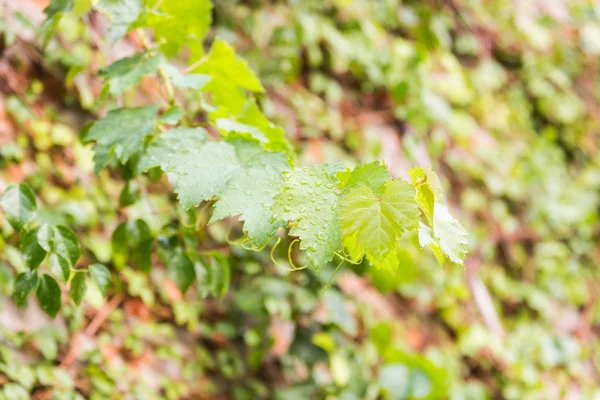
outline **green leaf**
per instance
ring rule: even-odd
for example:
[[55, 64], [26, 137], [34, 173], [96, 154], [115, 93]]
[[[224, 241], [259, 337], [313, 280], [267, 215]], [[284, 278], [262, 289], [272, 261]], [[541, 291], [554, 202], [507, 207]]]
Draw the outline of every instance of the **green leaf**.
[[340, 217], [341, 227], [344, 237], [355, 236], [358, 249], [362, 249], [370, 260], [383, 263], [388, 255], [394, 251], [403, 232], [418, 227], [419, 217], [417, 206], [414, 200], [414, 191], [410, 184], [400, 179], [387, 182], [380, 197], [368, 187], [362, 184], [349, 190], [342, 200], [342, 211]]
[[96, 7], [97, 9], [106, 14], [110, 22], [107, 32], [107, 36], [110, 44], [112, 45], [134, 27], [135, 23], [139, 18], [142, 12], [144, 4], [144, 0], [100, 0]]
[[418, 233], [418, 237], [421, 248], [423, 248], [426, 246], [430, 247], [436, 257], [440, 266], [443, 266], [445, 262], [445, 257], [441, 250], [439, 246], [439, 241], [434, 237], [433, 232], [429, 227], [424, 224], [420, 222]]
[[267, 119], [259, 108], [254, 98], [250, 98], [245, 103], [240, 113], [237, 115], [236, 120], [244, 124], [255, 127], [266, 137], [267, 141], [264, 147], [268, 150], [273, 151], [284, 151], [290, 158], [293, 154], [292, 147], [288, 140], [286, 139], [284, 130], [280, 127], [275, 125]]
[[413, 169], [409, 169], [409, 173], [411, 177], [412, 184], [416, 192], [415, 199], [428, 220], [429, 224], [433, 224], [434, 206], [436, 195], [428, 180], [428, 176], [424, 170], [418, 167], [414, 167]]
[[140, 189], [138, 183], [134, 180], [129, 180], [123, 188], [119, 196], [119, 207], [126, 207], [132, 204], [137, 201], [139, 197]]
[[211, 93], [213, 103], [219, 106], [225, 107], [232, 115], [236, 115], [241, 112], [246, 100], [246, 98], [240, 90], [245, 89], [255, 92], [264, 92], [264, 89], [259, 80], [249, 67], [245, 61], [237, 56], [233, 48], [228, 44], [220, 39], [216, 39], [213, 44], [209, 54], [205, 61], [196, 68], [193, 72], [210, 75], [212, 77], [211, 81], [206, 85], [205, 90]]
[[26, 224], [34, 217], [36, 208], [36, 202], [34, 194], [27, 184], [11, 184], [6, 189], [0, 198], [0, 205], [2, 208], [5, 216], [10, 224], [17, 232], [21, 231]]
[[171, 81], [173, 85], [179, 88], [186, 89], [201, 89], [213, 78], [209, 75], [192, 73], [187, 74], [183, 74], [174, 66], [168, 63], [163, 62], [160, 68], [164, 71]]
[[182, 294], [184, 294], [193, 282], [196, 276], [195, 272], [194, 265], [185, 252], [178, 246], [170, 255], [170, 256], [166, 263], [168, 276], [178, 287]]
[[260, 248], [276, 232], [278, 228], [285, 225], [285, 221], [274, 218], [271, 209], [274, 203], [274, 198], [283, 182], [282, 172], [288, 168], [282, 155], [279, 163], [265, 167], [245, 169], [229, 180], [218, 201], [215, 206], [211, 222], [230, 216], [241, 214], [240, 220], [244, 222], [244, 230], [247, 234], [250, 244], [256, 248]]
[[43, 23], [41, 31], [42, 43], [46, 44], [54, 30], [60, 20], [61, 16], [66, 12], [70, 12], [73, 8], [74, 4], [74, 0], [51, 0], [49, 5], [44, 9], [44, 14], [45, 12], [47, 18]]
[[161, 58], [160, 56], [153, 56], [142, 53], [136, 53], [138, 54], [118, 60], [110, 65], [101, 69], [98, 73], [98, 76], [107, 80], [109, 91], [112, 95], [117, 95], [132, 87], [138, 85], [143, 77], [155, 74], [158, 68]]
[[160, 117], [158, 122], [164, 124], [175, 125], [180, 121], [183, 116], [183, 112], [179, 106], [174, 105], [165, 111]]
[[160, 42], [160, 50], [168, 57], [172, 57], [178, 54], [184, 44], [188, 44], [191, 51], [196, 57], [202, 55], [202, 42], [212, 22], [212, 10], [213, 6], [210, 0], [177, 0], [175, 1], [167, 1], [161, 2], [158, 9], [160, 13], [149, 16], [148, 21], [149, 25], [153, 28], [157, 42]]
[[151, 134], [157, 122], [156, 117], [158, 109], [156, 106], [145, 106], [147, 107], [129, 108], [123, 108], [110, 111], [104, 118], [97, 120], [94, 124], [86, 133], [84, 139], [86, 141], [95, 141], [95, 172], [98, 173], [104, 165], [115, 156], [123, 165], [137, 153], [143, 150], [145, 138]]
[[35, 228], [28, 231], [23, 231], [20, 236], [20, 243], [21, 251], [26, 262], [30, 269], [34, 269], [38, 267], [44, 259], [47, 253], [39, 244], [38, 241], [37, 236], [39, 228]]
[[323, 167], [318, 166], [313, 168], [294, 169], [291, 173], [284, 174], [285, 183], [280, 191], [275, 197], [273, 211], [276, 217], [282, 220], [291, 220], [293, 224], [289, 235], [300, 237], [300, 250], [305, 250], [310, 265], [317, 269], [322, 267], [332, 260], [334, 254], [341, 246], [341, 234], [338, 216], [339, 212], [338, 201], [340, 196], [332, 178]]
[[18, 308], [22, 308], [26, 304], [26, 300], [29, 294], [33, 292], [36, 288], [38, 283], [38, 276], [36, 271], [30, 271], [21, 273], [16, 277], [14, 285], [14, 290], [13, 294], [15, 302]]
[[336, 174], [337, 178], [340, 180], [338, 187], [346, 192], [350, 189], [358, 186], [362, 184], [371, 189], [376, 194], [380, 196], [384, 186], [391, 178], [386, 166], [382, 164], [378, 161], [367, 164], [361, 163], [353, 169], [347, 169]]
[[62, 257], [56, 254], [51, 254], [49, 260], [50, 264], [50, 268], [53, 274], [59, 277], [62, 281], [67, 282], [70, 276], [70, 266], [68, 261]]
[[462, 265], [467, 253], [468, 233], [457, 220], [453, 218], [450, 214], [447, 206], [440, 202], [436, 202], [435, 206], [433, 230], [434, 236], [438, 241], [440, 250], [453, 262]]
[[99, 288], [100, 292], [104, 295], [107, 293], [111, 283], [111, 275], [108, 269], [104, 265], [100, 264], [92, 264], [89, 268], [91, 278], [95, 285]]
[[62, 302], [61, 299], [61, 291], [59, 286], [55, 280], [49, 274], [43, 274], [39, 282], [36, 293], [38, 301], [42, 310], [51, 317], [54, 318], [57, 314], [61, 307]]
[[158, 166], [166, 173], [176, 192], [179, 200], [183, 207], [187, 209], [198, 205], [201, 201], [210, 199], [222, 191], [230, 175], [239, 167], [234, 148], [231, 144], [224, 142], [207, 142], [206, 133], [202, 128], [177, 128], [159, 135], [149, 146], [139, 166], [142, 171], [151, 167]]
[[81, 303], [86, 293], [87, 289], [86, 275], [86, 271], [74, 271], [74, 274], [70, 284], [70, 295], [76, 305], [79, 306]]
[[258, 129], [252, 126], [248, 125], [232, 120], [224, 118], [219, 118], [215, 120], [216, 127], [223, 133], [224, 131], [226, 138], [228, 133], [234, 133], [245, 134], [251, 138], [257, 140], [262, 143], [266, 143], [267, 139], [263, 133]]
[[134, 221], [131, 220], [120, 224], [113, 233], [111, 241], [113, 254], [113, 262], [117, 268], [123, 267], [131, 255], [131, 257], [135, 265], [143, 271], [149, 271], [151, 266], [151, 252], [154, 241], [149, 228], [145, 221], [139, 219]]
[[44, 223], [39, 229], [37, 233], [37, 239], [39, 244], [46, 252], [55, 254], [63, 258], [70, 268], [74, 267], [76, 262], [80, 255], [79, 241], [73, 232], [68, 228], [64, 226], [56, 226], [54, 227]]

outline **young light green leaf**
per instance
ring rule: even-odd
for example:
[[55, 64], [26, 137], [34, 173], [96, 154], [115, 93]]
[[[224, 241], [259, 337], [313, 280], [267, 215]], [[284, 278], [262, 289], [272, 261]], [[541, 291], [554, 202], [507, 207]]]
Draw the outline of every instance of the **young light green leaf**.
[[266, 150], [275, 151], [282, 151], [291, 157], [292, 153], [292, 147], [288, 140], [286, 139], [284, 130], [280, 127], [275, 125], [266, 118], [256, 103], [255, 98], [250, 98], [245, 102], [241, 111], [236, 118], [237, 121], [244, 124], [255, 127], [265, 136], [267, 140], [264, 146]]
[[89, 268], [91, 278], [94, 283], [99, 289], [102, 294], [106, 295], [111, 283], [111, 275], [108, 269], [104, 265], [100, 264], [92, 264]]
[[212, 94], [212, 99], [214, 104], [225, 107], [232, 115], [236, 115], [241, 112], [245, 102], [245, 96], [241, 93], [240, 89], [245, 89], [256, 92], [264, 92], [264, 89], [256, 76], [251, 70], [245, 61], [237, 56], [233, 48], [228, 44], [220, 39], [216, 39], [206, 60], [197, 67], [193, 72], [210, 75], [212, 77], [211, 81], [206, 85], [205, 90]]
[[170, 252], [170, 256], [166, 263], [168, 277], [174, 282], [183, 295], [185, 293], [196, 277], [194, 265], [185, 252], [178, 246], [174, 251]]
[[434, 236], [439, 242], [439, 246], [441, 250], [452, 262], [462, 265], [468, 251], [467, 246], [468, 242], [467, 238], [468, 234], [459, 222], [450, 215], [447, 205], [436, 201], [435, 205], [433, 230]]
[[49, 274], [43, 274], [39, 281], [39, 284], [37, 288], [36, 295], [41, 309], [52, 318], [56, 316], [61, 307], [62, 302], [61, 299], [61, 291], [59, 286], [55, 280]]
[[141, 80], [144, 76], [156, 74], [161, 58], [160, 56], [154, 55], [154, 56], [142, 53], [136, 53], [135, 55], [118, 60], [108, 66], [103, 68], [98, 72], [98, 76], [107, 80], [107, 83], [110, 94], [117, 95], [139, 84]]
[[437, 259], [440, 265], [443, 266], [445, 261], [445, 257], [441, 250], [439, 246], [439, 240], [433, 236], [433, 231], [428, 226], [420, 222], [418, 233], [419, 243], [422, 249], [426, 246], [430, 247]]
[[26, 262], [30, 269], [34, 269], [38, 267], [44, 259], [47, 253], [39, 244], [38, 241], [37, 236], [39, 228], [35, 228], [28, 231], [21, 232], [20, 239], [20, 243], [21, 251]]
[[414, 167], [413, 169], [409, 169], [409, 173], [411, 178], [412, 184], [416, 192], [415, 199], [428, 220], [429, 224], [433, 224], [434, 206], [436, 196], [428, 180], [428, 176], [424, 170], [418, 167]]
[[321, 268], [331, 261], [335, 253], [341, 246], [341, 234], [338, 216], [339, 212], [338, 203], [339, 195], [332, 178], [321, 166], [311, 168], [295, 169], [291, 172], [284, 175], [285, 182], [280, 191], [275, 197], [272, 209], [275, 216], [282, 220], [291, 220], [293, 224], [289, 235], [300, 237], [300, 250], [305, 250], [309, 263], [315, 268]]
[[370, 188], [362, 184], [349, 190], [342, 200], [342, 211], [340, 217], [341, 227], [344, 237], [351, 236], [356, 236], [357, 245], [362, 248], [369, 259], [379, 261], [383, 261], [390, 253], [395, 251], [399, 239], [404, 231], [414, 229], [418, 226], [419, 218], [417, 206], [414, 200], [414, 191], [410, 184], [400, 179], [396, 179], [387, 183], [380, 198]]
[[161, 51], [168, 57], [172, 57], [178, 54], [179, 51], [186, 43], [195, 57], [201, 56], [202, 52], [202, 43], [205, 35], [209, 28], [212, 21], [212, 10], [213, 6], [210, 0], [178, 0], [176, 1], [167, 1], [161, 2], [158, 9], [160, 13], [149, 16], [148, 21], [149, 25], [153, 28], [155, 36], [160, 45]]
[[36, 209], [36, 200], [32, 191], [28, 185], [24, 184], [11, 184], [6, 189], [0, 198], [0, 205], [2, 208], [5, 216], [11, 225], [17, 232], [21, 231], [26, 224], [34, 217]]
[[108, 41], [111, 45], [121, 38], [130, 30], [134, 27], [135, 23], [139, 18], [142, 12], [144, 4], [144, 0], [100, 0], [96, 6], [97, 9], [106, 14], [110, 22], [107, 32]]
[[144, 142], [145, 137], [151, 134], [156, 124], [156, 115], [158, 108], [154, 106], [145, 106], [147, 107], [127, 108], [123, 108], [110, 111], [105, 117], [95, 122], [93, 126], [87, 131], [84, 137], [84, 141], [95, 141], [95, 172], [98, 173], [104, 165], [115, 156], [123, 165], [135, 154], [143, 150]]
[[85, 295], [87, 290], [86, 271], [74, 271], [74, 274], [70, 284], [70, 296], [78, 307], [81, 303]]
[[370, 188], [376, 195], [381, 195], [381, 192], [384, 186], [391, 178], [386, 166], [377, 161], [368, 164], [362, 163], [357, 166], [353, 169], [347, 169], [336, 174], [336, 176], [339, 180], [338, 188], [342, 189], [345, 191], [363, 184]]
[[18, 308], [22, 308], [26, 304], [26, 300], [29, 294], [33, 292], [36, 288], [38, 283], [38, 276], [36, 271], [30, 271], [21, 273], [16, 277], [14, 285], [14, 290], [13, 294], [15, 302]]

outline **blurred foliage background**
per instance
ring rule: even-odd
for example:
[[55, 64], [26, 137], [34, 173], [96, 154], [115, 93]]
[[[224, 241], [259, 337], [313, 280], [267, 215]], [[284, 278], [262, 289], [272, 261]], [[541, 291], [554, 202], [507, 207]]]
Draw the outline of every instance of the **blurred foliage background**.
[[[70, 225], [82, 242], [82, 266], [100, 262], [111, 267], [114, 282], [107, 300], [91, 285], [82, 308], [65, 301], [62, 314], [50, 321], [32, 300], [25, 310], [17, 310], [10, 296], [14, 275], [26, 268], [3, 218], [0, 244], [0, 399], [425, 399], [600, 399], [600, 222], [600, 85], [597, 78], [600, 49], [600, 6], [591, 0], [433, 0], [421, 1], [377, 0], [215, 1], [209, 41], [217, 35], [232, 44], [258, 74], [268, 91], [258, 99], [265, 116], [281, 125], [297, 150], [297, 166], [336, 161], [348, 165], [384, 159], [394, 177], [407, 177], [411, 165], [430, 166], [439, 174], [452, 211], [471, 234], [466, 269], [450, 265], [440, 268], [433, 255], [407, 243], [397, 275], [365, 265], [345, 265], [322, 297], [321, 293], [333, 270], [289, 272], [272, 264], [268, 252], [252, 252], [226, 243], [228, 223], [206, 227], [210, 212], [202, 207], [190, 213], [179, 209], [165, 181], [131, 181], [125, 189], [121, 176], [106, 170], [94, 177], [91, 147], [78, 141], [80, 129], [107, 110], [97, 70], [142, 47], [134, 31], [111, 48], [106, 41], [107, 20], [99, 12], [79, 19], [88, 2], [77, 0], [73, 12], [65, 13], [45, 48], [41, 46], [44, 0], [4, 1], [0, 6], [0, 192], [10, 183], [28, 182], [41, 204], [38, 219]], [[142, 219], [159, 243], [174, 229], [220, 255], [203, 279], [183, 296], [159, 266], [146, 273], [128, 264], [128, 249], [116, 251], [110, 240], [119, 222]], [[124, 91], [121, 101], [131, 104], [165, 104], [155, 78], [144, 78], [138, 90]], [[185, 114], [192, 120], [202, 107], [202, 98], [190, 93]], [[276, 256], [286, 265], [286, 249]]]

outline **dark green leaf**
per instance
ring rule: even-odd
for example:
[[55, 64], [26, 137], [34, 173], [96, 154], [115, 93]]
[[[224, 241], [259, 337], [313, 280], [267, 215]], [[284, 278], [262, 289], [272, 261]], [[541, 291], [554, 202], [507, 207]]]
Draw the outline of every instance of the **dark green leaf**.
[[13, 294], [17, 307], [21, 308], [26, 304], [26, 300], [29, 294], [33, 292], [36, 289], [38, 281], [38, 276], [36, 271], [32, 271], [28, 272], [20, 273], [17, 277], [14, 284], [14, 292]]
[[61, 299], [61, 291], [59, 286], [55, 280], [49, 274], [44, 274], [41, 278], [36, 293], [37, 297], [41, 308], [45, 313], [54, 318], [57, 314], [61, 307], [62, 302]]
[[47, 253], [38, 243], [38, 237], [37, 237], [39, 228], [35, 228], [21, 233], [20, 244], [21, 250], [24, 258], [29, 268], [34, 269], [38, 267], [44, 259]]
[[106, 295], [111, 283], [111, 275], [108, 269], [104, 265], [100, 264], [94, 264], [89, 267], [89, 269], [92, 281], [94, 282], [99, 289], [103, 295]]
[[55, 254], [62, 257], [67, 262], [70, 267], [74, 267], [80, 255], [79, 241], [75, 235], [69, 228], [60, 225], [55, 227], [45, 224], [39, 228], [37, 235], [38, 243], [46, 252]]
[[169, 277], [177, 286], [182, 293], [185, 293], [196, 277], [194, 266], [192, 262], [184, 251], [179, 246], [172, 253], [170, 258], [167, 263], [167, 272]]
[[52, 273], [66, 283], [70, 276], [70, 266], [68, 261], [61, 256], [56, 254], [51, 254], [49, 260]]
[[70, 285], [70, 295], [76, 305], [80, 305], [86, 293], [87, 289], [86, 275], [86, 271], [75, 271], [72, 279]]
[[16, 231], [21, 231], [26, 224], [32, 219], [35, 214], [36, 206], [35, 196], [27, 184], [10, 184], [0, 198], [0, 206], [2, 207], [4, 214], [8, 221]]

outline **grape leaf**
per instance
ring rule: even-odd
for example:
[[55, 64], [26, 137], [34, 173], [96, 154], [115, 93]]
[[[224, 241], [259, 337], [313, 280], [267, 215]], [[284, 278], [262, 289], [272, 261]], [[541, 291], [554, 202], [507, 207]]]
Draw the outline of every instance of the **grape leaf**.
[[225, 133], [225, 138], [230, 133], [247, 134], [251, 139], [255, 139], [262, 143], [266, 143], [267, 139], [263, 133], [258, 129], [256, 127], [244, 124], [230, 119], [222, 118], [218, 118], [215, 122], [216, 126], [220, 131]]
[[261, 111], [253, 97], [245, 102], [241, 111], [236, 118], [238, 122], [257, 128], [266, 137], [267, 141], [264, 147], [268, 150], [273, 151], [284, 151], [288, 156], [292, 156], [292, 147], [288, 140], [286, 139], [284, 130], [280, 127], [275, 125], [267, 119]]
[[142, 171], [152, 167], [159, 166], [167, 175], [174, 188], [183, 207], [187, 209], [198, 205], [201, 201], [210, 199], [221, 192], [232, 172], [239, 167], [234, 148], [231, 144], [224, 142], [207, 142], [206, 133], [203, 128], [176, 128], [161, 134], [149, 145], [139, 165]]
[[280, 186], [283, 182], [282, 171], [288, 168], [282, 155], [278, 154], [280, 159], [277, 167], [270, 165], [265, 167], [244, 169], [229, 180], [218, 201], [215, 206], [211, 222], [230, 216], [241, 214], [240, 220], [244, 222], [244, 230], [247, 234], [250, 244], [257, 248], [261, 247], [276, 231], [280, 227], [286, 223], [273, 217], [271, 209], [274, 202], [274, 197], [277, 193]]
[[433, 230], [434, 236], [439, 242], [439, 247], [444, 254], [453, 262], [461, 265], [466, 257], [468, 240], [467, 239], [468, 233], [457, 220], [450, 215], [447, 205], [436, 201], [435, 205]]
[[445, 261], [445, 257], [441, 250], [439, 246], [439, 241], [434, 237], [433, 232], [428, 226], [420, 222], [418, 234], [419, 243], [422, 249], [426, 246], [430, 247], [437, 259], [439, 264], [443, 267]]
[[263, 86], [244, 60], [238, 57], [235, 53], [234, 49], [228, 44], [220, 39], [216, 39], [205, 61], [195, 68], [193, 72], [210, 75], [212, 78], [204, 89], [212, 94], [212, 100], [215, 105], [224, 107], [232, 115], [237, 115], [241, 112], [246, 101], [246, 97], [243, 93], [241, 89], [246, 89], [255, 92], [264, 92]]
[[161, 51], [168, 57], [174, 57], [185, 44], [187, 44], [193, 54], [192, 59], [202, 55], [202, 44], [204, 37], [210, 26], [212, 21], [212, 4], [210, 0], [177, 0], [175, 1], [167, 1], [161, 2], [158, 9], [161, 12], [153, 15], [148, 18], [148, 24], [153, 28], [155, 36], [160, 45]]
[[135, 55], [118, 60], [108, 66], [103, 68], [98, 72], [98, 76], [107, 80], [108, 89], [111, 94], [117, 95], [132, 87], [138, 85], [142, 78], [146, 76], [155, 74], [158, 68], [161, 58], [155, 55], [153, 57], [143, 53], [136, 53]]
[[347, 169], [336, 174], [339, 181], [338, 187], [346, 191], [361, 184], [363, 184], [370, 188], [375, 194], [380, 195], [385, 183], [391, 179], [391, 177], [385, 165], [383, 165], [377, 161], [368, 164], [362, 163], [357, 166], [353, 169]]
[[87, 289], [86, 272], [84, 271], [75, 271], [72, 279], [70, 285], [70, 295], [76, 305], [80, 305], [86, 293]]
[[414, 167], [413, 169], [409, 169], [409, 173], [411, 178], [412, 184], [416, 192], [415, 199], [428, 220], [429, 224], [433, 224], [434, 204], [437, 196], [428, 180], [428, 176], [424, 170], [418, 167]]
[[15, 230], [19, 232], [34, 217], [36, 208], [36, 199], [31, 189], [25, 184], [11, 184], [6, 189], [0, 198], [0, 206], [2, 207], [4, 214], [8, 221]]
[[257, 77], [244, 60], [236, 55], [234, 49], [226, 42], [217, 38], [213, 43], [210, 51], [205, 61], [195, 68], [193, 72], [211, 75], [212, 79], [208, 86], [214, 81], [222, 81], [227, 82], [236, 87], [246, 89], [255, 92], [264, 92], [264, 88]]
[[177, 124], [181, 119], [183, 117], [183, 113], [180, 107], [175, 105], [166, 110], [160, 117], [158, 122], [166, 124], [173, 125]]
[[44, 259], [46, 255], [46, 251], [40, 246], [38, 242], [37, 235], [39, 228], [35, 228], [25, 232], [22, 232], [20, 238], [20, 243], [21, 251], [26, 262], [30, 269], [34, 269], [38, 267]]
[[151, 134], [156, 124], [156, 115], [158, 108], [155, 106], [145, 106], [147, 107], [129, 108], [122, 108], [110, 111], [104, 118], [97, 120], [94, 124], [85, 134], [84, 139], [86, 142], [91, 141], [95, 141], [95, 172], [98, 173], [103, 166], [114, 156], [122, 163], [124, 164], [135, 154], [143, 149], [144, 141], [145, 137]]
[[323, 167], [318, 166], [313, 168], [294, 169], [291, 173], [284, 174], [285, 182], [280, 191], [275, 197], [272, 209], [276, 217], [282, 220], [289, 220], [293, 222], [290, 235], [300, 237], [300, 250], [305, 250], [309, 263], [315, 268], [321, 268], [331, 261], [335, 252], [341, 247], [341, 235], [338, 217], [339, 212], [338, 203], [339, 195], [332, 178]]
[[41, 309], [47, 314], [53, 318], [56, 316], [61, 307], [61, 291], [56, 281], [48, 274], [44, 274], [39, 280], [39, 284], [36, 293]]
[[160, 67], [164, 71], [171, 81], [174, 86], [184, 89], [201, 89], [213, 78], [209, 75], [192, 73], [187, 74], [183, 74], [174, 66], [166, 62], [163, 62]]
[[94, 283], [99, 289], [102, 294], [105, 296], [110, 286], [111, 280], [111, 275], [108, 269], [104, 265], [100, 264], [92, 264], [89, 268], [91, 278]]
[[142, 13], [144, 0], [100, 0], [96, 7], [100, 11], [107, 15], [108, 19], [110, 20], [110, 24], [107, 30], [107, 36], [110, 44], [112, 45], [134, 27], [139, 18]]
[[349, 190], [343, 198], [341, 204], [342, 210], [340, 220], [343, 237], [356, 236], [356, 241], [370, 260], [383, 262], [388, 255], [395, 250], [399, 239], [404, 231], [417, 228], [419, 220], [419, 214], [414, 198], [414, 191], [410, 184], [400, 179], [387, 182], [380, 198], [372, 189], [363, 184]]
[[14, 294], [13, 294], [17, 307], [20, 308], [26, 304], [26, 300], [29, 295], [36, 289], [38, 282], [38, 276], [36, 271], [32, 271], [28, 272], [24, 272], [19, 274], [16, 279], [14, 285]]

